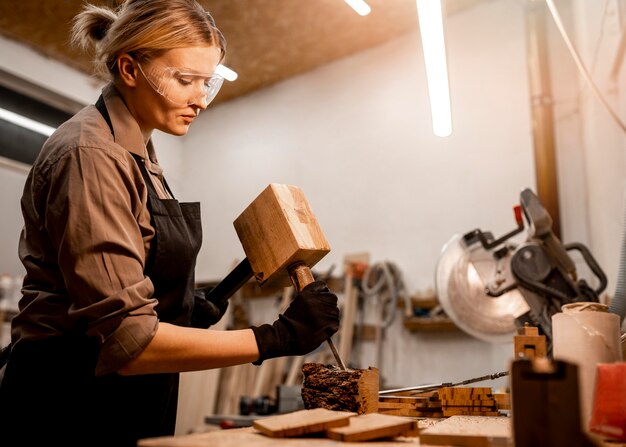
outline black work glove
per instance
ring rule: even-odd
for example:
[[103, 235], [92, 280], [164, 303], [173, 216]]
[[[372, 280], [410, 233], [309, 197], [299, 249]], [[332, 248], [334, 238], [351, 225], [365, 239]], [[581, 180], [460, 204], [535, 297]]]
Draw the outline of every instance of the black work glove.
[[216, 323], [222, 318], [226, 311], [229, 303], [228, 299], [223, 299], [219, 297], [213, 297], [207, 298], [207, 296], [214, 287], [207, 287], [199, 289], [195, 289], [194, 294], [194, 305], [191, 318], [191, 323], [192, 327], [201, 328], [207, 328]]
[[252, 364], [260, 365], [264, 360], [282, 356], [304, 355], [314, 350], [338, 330], [340, 318], [336, 295], [331, 292], [323, 281], [316, 281], [306, 286], [293, 300], [283, 314], [272, 324], [264, 324], [260, 326], [252, 326], [259, 350], [260, 358]]

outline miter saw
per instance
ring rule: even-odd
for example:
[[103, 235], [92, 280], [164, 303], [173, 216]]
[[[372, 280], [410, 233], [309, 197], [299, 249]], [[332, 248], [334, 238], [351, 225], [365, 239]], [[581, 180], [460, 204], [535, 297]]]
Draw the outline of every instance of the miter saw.
[[[476, 229], [463, 235], [455, 235], [444, 245], [436, 269], [436, 286], [438, 298], [444, 311], [462, 330], [477, 338], [494, 343], [503, 342], [512, 342], [516, 328], [528, 323], [539, 328], [540, 333], [546, 336], [548, 352], [551, 356], [552, 337], [551, 316], [561, 310], [562, 305], [578, 301], [597, 302], [607, 283], [606, 276], [586, 247], [579, 243], [562, 244], [552, 230], [552, 219], [533, 191], [527, 188], [520, 193], [520, 204], [514, 208], [517, 228], [497, 239], [489, 232]], [[598, 285], [594, 290], [585, 279], [578, 279], [575, 263], [568, 253], [573, 250], [580, 252], [586, 264], [597, 279]], [[527, 237], [524, 243], [515, 242], [513, 238], [524, 231], [527, 221]]]

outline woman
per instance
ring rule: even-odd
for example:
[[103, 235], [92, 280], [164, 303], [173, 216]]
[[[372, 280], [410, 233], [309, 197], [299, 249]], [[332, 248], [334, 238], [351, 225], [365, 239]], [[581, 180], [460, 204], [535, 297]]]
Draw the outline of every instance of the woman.
[[258, 364], [271, 357], [307, 354], [338, 330], [339, 316], [336, 297], [319, 281], [307, 286], [274, 323], [233, 331], [205, 330], [220, 319], [227, 308], [227, 300], [207, 301], [206, 290], [194, 290], [194, 267], [201, 240], [199, 203], [177, 203], [164, 178], [149, 137], [154, 129], [176, 135], [185, 135], [198, 113], [206, 108], [221, 86], [222, 79], [213, 72], [225, 54], [225, 41], [210, 15], [193, 0], [127, 0], [116, 11], [89, 5], [74, 19], [73, 39], [84, 47], [95, 44], [96, 69], [110, 78], [95, 106], [88, 106], [61, 126], [46, 142], [27, 179], [22, 199], [24, 225], [18, 252], [27, 271], [19, 312], [12, 321], [12, 347], [0, 391], [0, 417], [3, 439], [15, 439], [15, 445], [34, 445], [44, 439], [49, 445], [135, 445], [138, 439], [174, 433], [179, 372], [215, 368], [251, 362]]

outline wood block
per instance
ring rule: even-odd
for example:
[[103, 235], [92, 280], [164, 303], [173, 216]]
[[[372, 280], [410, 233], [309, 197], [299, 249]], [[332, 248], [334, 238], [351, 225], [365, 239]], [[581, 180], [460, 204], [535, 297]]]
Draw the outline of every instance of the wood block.
[[302, 398], [306, 409], [321, 408], [332, 410], [355, 412], [359, 414], [374, 413], [378, 410], [379, 373], [377, 368], [340, 370], [337, 366], [315, 363], [305, 363], [302, 368], [303, 374]]
[[416, 409], [416, 403], [402, 403], [384, 402], [380, 402], [379, 400], [378, 407], [379, 411], [382, 409], [400, 409], [404, 408], [411, 409]]
[[393, 395], [387, 396], [379, 396], [379, 402], [385, 402], [408, 403], [420, 403], [429, 401], [429, 397], [419, 396], [399, 396]]
[[265, 435], [277, 438], [294, 437], [308, 434], [324, 432], [329, 429], [337, 427], [348, 426], [350, 418], [356, 415], [356, 413], [329, 410], [321, 408], [310, 410], [302, 410], [270, 417], [253, 421], [253, 427]]
[[495, 399], [454, 399], [452, 400], [443, 400], [442, 403], [443, 406], [494, 406], [496, 403]]
[[370, 413], [350, 418], [349, 425], [342, 427], [330, 429], [326, 431], [327, 437], [340, 441], [347, 442], [351, 442], [366, 441], [383, 438], [401, 436], [406, 436], [407, 433], [413, 436], [420, 432], [416, 420], [395, 416]]
[[526, 322], [525, 326], [517, 329], [517, 333], [514, 337], [514, 357], [532, 359], [540, 357], [546, 357], [547, 351], [546, 339], [545, 335], [539, 335], [538, 327], [530, 326]]
[[258, 282], [262, 285], [266, 283], [275, 286], [289, 286], [291, 283], [287, 267], [301, 261], [309, 267], [314, 265], [330, 251], [329, 245], [301, 189], [295, 186], [280, 184], [270, 184], [240, 215], [234, 222], [235, 229]]
[[452, 407], [450, 408], [443, 408], [443, 413], [444, 417], [457, 416], [455, 415], [476, 416], [491, 416], [493, 417], [500, 416], [500, 414], [497, 410], [493, 409], [466, 408], [460, 407]]
[[418, 410], [400, 408], [398, 409], [379, 409], [378, 413], [388, 415], [410, 417], [424, 417], [439, 418], [444, 416], [441, 409], [435, 409], [428, 411], [422, 409]]
[[456, 399], [467, 400], [487, 398], [492, 398], [492, 389], [489, 387], [444, 387], [439, 389], [439, 398], [443, 401], [451, 401]]
[[510, 419], [505, 417], [461, 416], [453, 416], [449, 418], [421, 431], [420, 436], [420, 445], [447, 445], [475, 447], [487, 447], [495, 445], [510, 445], [511, 433], [511, 428]]
[[383, 401], [379, 400], [378, 407], [378, 411], [386, 409], [413, 409], [423, 411], [432, 411], [441, 410], [441, 403], [424, 401], [406, 402], [391, 402]]
[[[532, 360], [524, 359], [513, 360], [511, 368], [511, 397], [514, 443], [516, 447], [531, 447], [542, 446], [559, 447], [586, 446], [585, 437], [581, 428], [578, 371], [578, 365], [564, 361], [544, 358], [536, 358]], [[558, 414], [558, 423], [545, 423], [554, 420]]]
[[496, 402], [496, 405], [498, 409], [511, 409], [511, 398], [510, 393], [494, 393], [494, 398]]

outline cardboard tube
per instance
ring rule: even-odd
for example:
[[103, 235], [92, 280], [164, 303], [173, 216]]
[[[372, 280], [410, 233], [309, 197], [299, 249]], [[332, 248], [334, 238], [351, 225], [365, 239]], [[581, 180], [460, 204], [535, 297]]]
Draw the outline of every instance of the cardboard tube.
[[561, 312], [552, 316], [553, 342], [553, 356], [555, 360], [564, 360], [577, 364], [579, 368], [579, 384], [581, 408], [581, 422], [584, 429], [588, 432], [592, 408], [597, 364], [618, 362], [622, 360], [622, 353], [620, 343], [620, 320], [618, 315], [608, 312], [608, 305], [591, 302], [581, 302], [564, 305]]

